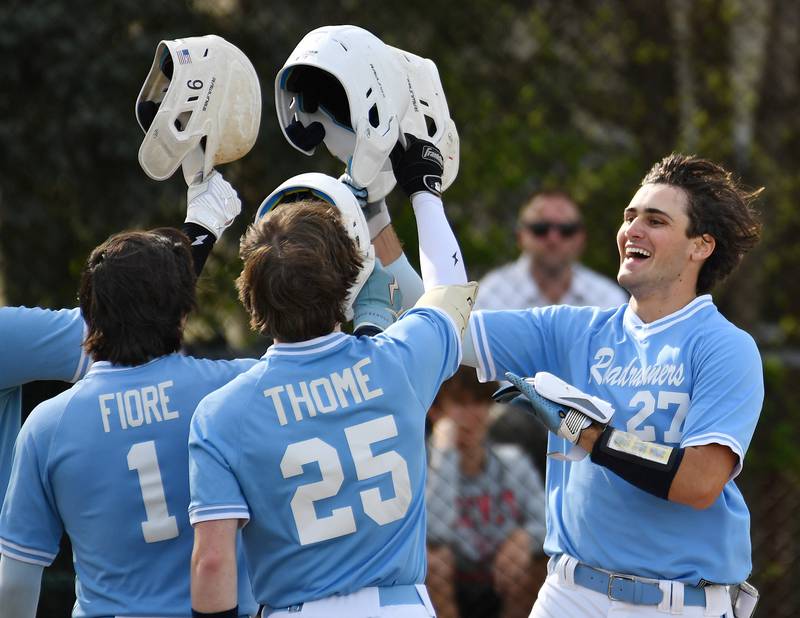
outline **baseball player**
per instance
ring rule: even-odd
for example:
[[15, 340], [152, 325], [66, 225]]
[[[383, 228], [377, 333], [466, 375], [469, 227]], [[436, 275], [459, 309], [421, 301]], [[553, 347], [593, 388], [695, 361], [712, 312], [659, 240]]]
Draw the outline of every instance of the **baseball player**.
[[[277, 341], [255, 367], [202, 401], [192, 421], [190, 440], [191, 521], [196, 529], [192, 565], [193, 616], [236, 617], [235, 531], [241, 526], [255, 597], [264, 607], [261, 616], [365, 617], [370, 616], [435, 616], [425, 588], [424, 420], [440, 383], [455, 372], [460, 359], [460, 336], [471, 307], [476, 285], [467, 285], [463, 261], [449, 256], [424, 272], [428, 289], [414, 308], [376, 337], [352, 337], [338, 330], [344, 316], [337, 310], [357, 272], [357, 255], [336, 217], [320, 202], [307, 201], [279, 206], [249, 229], [242, 244], [244, 268], [238, 282], [240, 296], [256, 327]], [[395, 172], [419, 219], [437, 219], [450, 234], [430, 249], [435, 254], [455, 243], [438, 196], [443, 161], [434, 146], [411, 140], [408, 149], [395, 157]]]
[[[733, 616], [729, 592], [748, 577], [751, 567], [748, 509], [735, 483], [760, 413], [764, 393], [759, 352], [751, 337], [728, 322], [717, 310], [708, 292], [735, 268], [744, 254], [757, 242], [760, 228], [748, 203], [759, 193], [747, 194], [722, 167], [703, 159], [673, 154], [654, 164], [626, 209], [616, 238], [620, 256], [619, 283], [631, 293], [630, 303], [613, 310], [559, 306], [523, 311], [475, 312], [464, 360], [477, 367], [480, 380], [511, 379], [517, 388], [501, 398], [517, 397], [551, 430], [546, 484], [548, 528], [544, 549], [551, 557], [549, 575], [532, 610], [531, 617], [718, 616]], [[735, 616], [749, 616], [740, 597]]]
[[[141, 616], [189, 614], [189, 577], [175, 579], [175, 573], [187, 572], [192, 540], [185, 511], [188, 503], [188, 466], [185, 447], [191, 413], [202, 396], [252, 365], [254, 360], [215, 362], [186, 358], [175, 353], [180, 346], [184, 319], [194, 304], [194, 281], [214, 241], [189, 243], [189, 238], [165, 227], [153, 233], [133, 232], [116, 235], [93, 251], [82, 277], [79, 309], [56, 311], [8, 307], [0, 311], [0, 322], [8, 331], [6, 340], [23, 352], [2, 378], [21, 382], [29, 379], [86, 376], [72, 388], [35, 408], [19, 436], [10, 483], [0, 521], [0, 606], [11, 615], [23, 618], [35, 615], [43, 567], [53, 562], [64, 530], [71, 538], [78, 577], [76, 616], [107, 616], [135, 610]], [[204, 184], [189, 190], [186, 231], [216, 240], [242, 207], [233, 188], [215, 171]], [[32, 339], [29, 324], [46, 331]]]
[[[21, 424], [21, 385], [38, 380], [57, 380], [75, 382], [83, 376], [91, 364], [91, 357], [87, 355], [81, 345], [85, 334], [85, 325], [79, 309], [50, 310], [34, 307], [0, 307], [0, 336], [7, 352], [0, 360], [0, 502], [5, 494], [11, 469], [13, 445]], [[240, 211], [241, 205], [233, 189], [218, 172], [213, 172], [206, 182], [189, 188], [187, 195], [187, 217], [182, 229], [192, 240], [191, 249], [195, 270], [199, 275], [216, 240]]]

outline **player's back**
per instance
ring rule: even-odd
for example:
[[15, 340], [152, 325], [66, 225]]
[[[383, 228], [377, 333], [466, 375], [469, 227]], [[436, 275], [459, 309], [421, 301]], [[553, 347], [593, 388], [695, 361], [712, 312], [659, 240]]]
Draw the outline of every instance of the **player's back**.
[[[216, 518], [215, 510], [226, 504], [231, 515], [251, 519], [242, 532], [257, 600], [273, 607], [283, 607], [335, 594], [346, 594], [367, 586], [422, 584], [425, 574], [425, 479], [424, 418], [439, 386], [458, 366], [458, 343], [453, 329], [437, 311], [418, 311], [403, 318], [383, 336], [358, 338], [338, 333], [299, 344], [275, 344], [257, 366], [202, 402], [192, 428], [192, 522]], [[210, 452], [196, 453], [201, 440], [224, 458], [235, 478], [208, 472]]]
[[[186, 616], [190, 614], [189, 567], [193, 538], [186, 511], [189, 503], [187, 443], [190, 419], [200, 399], [251, 366], [255, 360], [209, 361], [172, 354], [139, 366], [123, 367], [97, 362], [81, 383], [35, 411], [22, 433], [34, 440], [43, 479], [42, 495], [52, 506], [51, 520], [59, 518], [71, 539], [78, 578], [76, 616]], [[14, 509], [17, 497], [3, 517], [3, 538], [21, 547], [56, 554], [60, 532], [57, 521], [50, 521], [46, 539], [29, 538]], [[250, 603], [239, 601], [243, 613], [256, 610]], [[248, 591], [245, 580], [239, 597], [246, 600]], [[13, 482], [24, 482], [24, 471]]]

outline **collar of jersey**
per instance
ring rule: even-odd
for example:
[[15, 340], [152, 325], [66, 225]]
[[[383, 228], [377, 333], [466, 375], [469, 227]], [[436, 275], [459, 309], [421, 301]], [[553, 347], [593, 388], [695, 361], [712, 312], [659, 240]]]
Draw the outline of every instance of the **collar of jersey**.
[[116, 365], [108, 361], [95, 361], [90, 367], [86, 373], [86, 377], [91, 374], [137, 370], [155, 363], [173, 354], [178, 354], [178, 352], [157, 357], [148, 362], [137, 365]]
[[327, 335], [304, 341], [288, 343], [275, 343], [269, 348], [263, 358], [277, 355], [298, 356], [302, 355], [317, 354], [337, 346], [344, 342], [349, 336], [342, 332], [334, 332]]
[[626, 329], [638, 338], [645, 338], [665, 330], [678, 323], [690, 318], [698, 312], [709, 306], [713, 306], [712, 298], [710, 294], [704, 294], [696, 298], [685, 306], [673, 313], [664, 317], [649, 323], [644, 323], [635, 313], [629, 303], [626, 308], [623, 320]]

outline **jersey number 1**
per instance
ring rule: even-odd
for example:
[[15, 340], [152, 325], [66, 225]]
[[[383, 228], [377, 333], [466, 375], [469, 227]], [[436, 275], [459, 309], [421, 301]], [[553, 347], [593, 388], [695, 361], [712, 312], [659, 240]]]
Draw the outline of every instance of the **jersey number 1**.
[[147, 519], [141, 525], [144, 540], [148, 543], [153, 543], [167, 540], [177, 537], [179, 533], [176, 518], [168, 514], [167, 506], [163, 483], [154, 442], [153, 440], [132, 445], [127, 454], [128, 469], [137, 472]]
[[[303, 465], [317, 462], [323, 479], [297, 487], [291, 502], [291, 506], [301, 546], [342, 536], [356, 532], [356, 523], [351, 506], [333, 509], [328, 517], [317, 517], [314, 501], [334, 497], [339, 491], [345, 479], [339, 456], [335, 448], [318, 437], [290, 444], [287, 448], [281, 462], [281, 470], [284, 478], [289, 478], [303, 474]], [[377, 487], [359, 492], [364, 513], [381, 526], [400, 519], [405, 516], [411, 501], [411, 484], [406, 461], [394, 450], [373, 456], [370, 444], [397, 436], [397, 427], [393, 416], [389, 415], [348, 427], [344, 433], [354, 462], [358, 480], [364, 480], [390, 473], [395, 497], [383, 500]]]

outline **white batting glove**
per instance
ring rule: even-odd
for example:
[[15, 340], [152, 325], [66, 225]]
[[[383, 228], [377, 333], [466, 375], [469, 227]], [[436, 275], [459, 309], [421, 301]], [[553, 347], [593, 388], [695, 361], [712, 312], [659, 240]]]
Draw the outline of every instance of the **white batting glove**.
[[187, 193], [187, 214], [185, 222], [198, 224], [211, 232], [218, 240], [222, 234], [232, 223], [241, 211], [242, 204], [236, 191], [230, 183], [225, 180], [219, 172], [213, 170], [206, 180], [200, 184], [189, 186]]
[[391, 223], [390, 216], [385, 199], [370, 203], [367, 202], [367, 189], [358, 186], [349, 175], [346, 173], [339, 177], [339, 181], [346, 185], [355, 196], [366, 218], [371, 241], [387, 226]]

